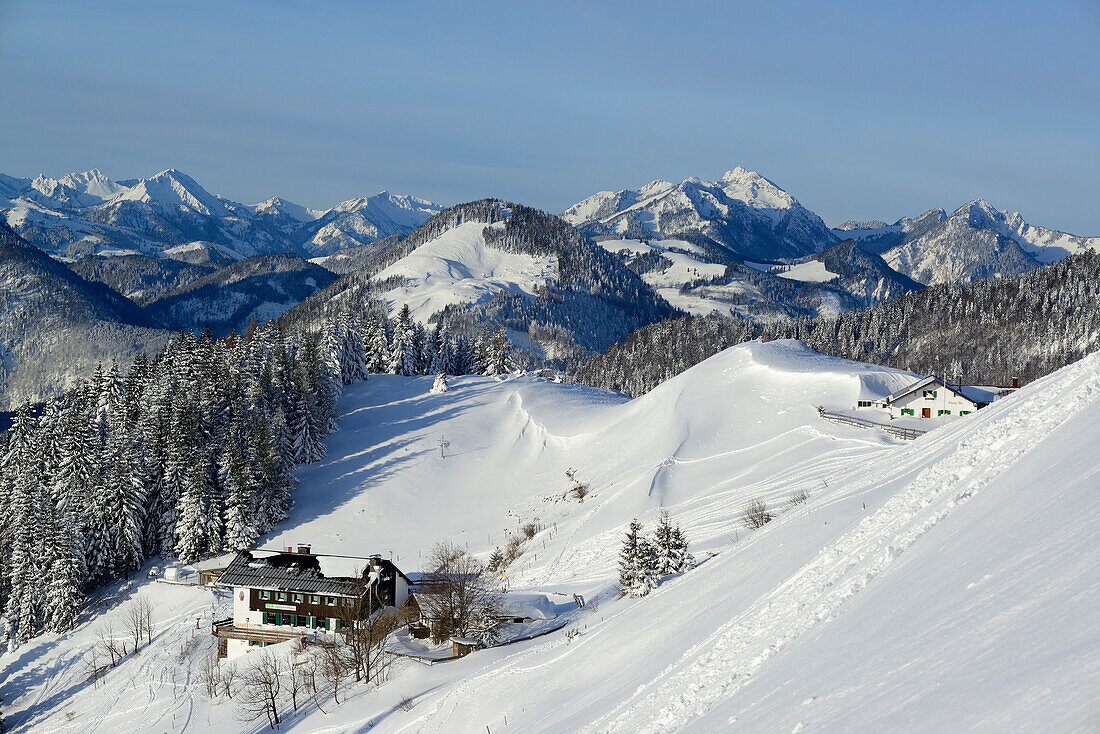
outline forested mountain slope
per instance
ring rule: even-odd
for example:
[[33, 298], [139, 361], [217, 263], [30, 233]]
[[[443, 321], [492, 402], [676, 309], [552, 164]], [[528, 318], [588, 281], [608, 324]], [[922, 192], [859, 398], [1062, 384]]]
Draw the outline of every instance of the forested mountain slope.
[[278, 323], [288, 326], [316, 322], [344, 308], [357, 308], [367, 299], [380, 297], [394, 314], [407, 304], [418, 321], [443, 321], [451, 332], [473, 338], [483, 327], [507, 326], [518, 346], [535, 351], [552, 362], [567, 360], [604, 347], [643, 325], [664, 319], [676, 312], [619, 259], [583, 237], [558, 217], [514, 203], [488, 199], [455, 206], [440, 213], [411, 235], [375, 252], [357, 271], [348, 274], [286, 314]]
[[69, 268], [86, 280], [103, 283], [140, 305], [144, 305], [170, 292], [187, 285], [215, 271], [218, 266], [210, 263], [194, 264], [166, 257], [153, 257], [137, 254], [109, 256], [90, 255], [68, 263]]
[[574, 376], [580, 382], [638, 395], [714, 353], [750, 338], [777, 339], [798, 338], [822, 353], [896, 367], [975, 384], [1007, 384], [1012, 377], [1033, 380], [1100, 348], [1100, 255], [1089, 250], [1014, 278], [982, 280], [965, 285], [939, 285], [866, 308], [852, 310], [833, 318], [800, 318], [761, 325], [716, 317], [681, 319], [646, 327], [587, 363]]
[[262, 325], [277, 317], [334, 281], [337, 276], [324, 268], [293, 255], [264, 255], [235, 262], [188, 283], [149, 302], [144, 310], [151, 319], [171, 329], [201, 331], [209, 326], [218, 337], [226, 335], [231, 331], [243, 332], [253, 320]]
[[24, 401], [37, 401], [56, 393], [79, 377], [91, 376], [98, 364], [116, 360], [128, 362], [136, 353], [154, 351], [162, 345], [168, 336], [133, 303], [103, 284], [85, 281], [64, 265], [24, 241], [0, 221], [0, 394], [0, 406], [7, 410]]

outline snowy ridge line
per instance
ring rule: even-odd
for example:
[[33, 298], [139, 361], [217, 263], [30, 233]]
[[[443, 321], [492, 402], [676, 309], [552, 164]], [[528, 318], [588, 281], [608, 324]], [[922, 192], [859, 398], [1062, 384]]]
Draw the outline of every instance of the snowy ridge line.
[[[738, 618], [730, 621], [668, 668], [659, 678], [639, 688], [637, 694], [581, 730], [587, 732], [667, 732], [681, 729], [746, 684], [757, 670], [804, 632], [843, 613], [845, 604], [892, 564], [912, 544], [1017, 462], [1030, 448], [1020, 437], [1044, 437], [1100, 396], [1100, 372], [1095, 358], [1083, 360], [1064, 374], [1035, 383], [1043, 387], [1022, 400], [1009, 398], [1000, 409], [1008, 414], [991, 420], [960, 440], [955, 451], [925, 468], [909, 486], [895, 494], [877, 511], [862, 520], [859, 525], [822, 550], [817, 557]], [[1053, 388], [1081, 381], [1068, 394]], [[874, 471], [868, 471], [865, 483], [873, 482]]]

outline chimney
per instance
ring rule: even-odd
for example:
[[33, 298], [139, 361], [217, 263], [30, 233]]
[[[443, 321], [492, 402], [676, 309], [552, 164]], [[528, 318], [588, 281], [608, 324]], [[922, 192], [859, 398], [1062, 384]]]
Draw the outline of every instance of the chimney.
[[311, 555], [311, 545], [307, 544], [299, 544], [297, 548], [297, 553], [303, 555]]
[[1012, 381], [1012, 387], [1015, 388], [1019, 388], [1019, 378], [1013, 376]]

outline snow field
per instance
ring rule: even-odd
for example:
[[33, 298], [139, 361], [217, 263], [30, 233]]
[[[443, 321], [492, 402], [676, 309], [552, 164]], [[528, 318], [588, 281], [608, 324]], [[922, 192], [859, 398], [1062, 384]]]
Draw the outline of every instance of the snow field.
[[376, 281], [398, 276], [405, 279], [404, 284], [383, 294], [382, 298], [389, 303], [395, 315], [405, 303], [409, 305], [413, 317], [424, 323], [433, 314], [452, 304], [480, 302], [503, 290], [533, 294], [536, 286], [557, 277], [556, 259], [507, 252], [486, 246], [481, 233], [487, 225], [483, 223], [467, 222], [445, 232], [376, 275]]

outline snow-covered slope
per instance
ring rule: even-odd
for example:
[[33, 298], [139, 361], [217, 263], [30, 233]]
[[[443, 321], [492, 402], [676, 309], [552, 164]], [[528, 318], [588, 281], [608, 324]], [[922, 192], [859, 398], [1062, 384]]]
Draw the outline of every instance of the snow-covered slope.
[[847, 222], [835, 231], [839, 236], [854, 238], [870, 252], [879, 252], [891, 267], [925, 284], [965, 281], [986, 277], [1015, 275], [1087, 249], [1100, 249], [1100, 237], [1082, 237], [1028, 224], [1019, 213], [999, 210], [979, 198], [964, 205], [948, 216], [941, 210], [933, 210], [915, 219], [905, 218], [894, 224]]
[[[1100, 666], [1100, 587], [1095, 582], [1098, 461], [1091, 446], [1100, 431], [1100, 354], [1094, 354], [969, 417], [908, 443], [820, 420], [815, 406], [849, 408], [858, 397], [892, 391], [911, 375], [816, 355], [795, 342], [745, 344], [723, 352], [632, 402], [610, 393], [527, 378], [458, 378], [451, 393], [429, 394], [430, 378], [374, 377], [345, 391], [341, 430], [329, 438], [329, 459], [303, 470], [292, 519], [264, 542], [271, 547], [311, 541], [317, 551], [390, 554], [406, 571], [437, 540], [451, 540], [486, 553], [520, 522], [538, 518], [546, 526], [509, 571], [511, 588], [585, 594], [590, 605], [570, 618], [574, 638], [560, 633], [429, 667], [405, 660], [382, 686], [352, 688], [346, 701], [287, 715], [286, 731], [416, 732], [911, 731], [1088, 730], [1095, 722]], [[195, 670], [214, 643], [189, 631], [218, 612], [205, 590], [138, 588], [159, 598], [155, 645], [108, 674], [98, 690], [83, 680], [78, 658], [92, 641], [92, 622], [61, 638], [45, 636], [0, 659], [3, 698], [16, 731], [141, 731], [152, 725], [197, 731], [236, 730], [233, 701], [205, 699]], [[661, 506], [685, 527], [701, 565], [639, 600], [614, 598], [618, 541], [631, 516], [651, 525]], [[775, 521], [752, 533], [739, 526], [736, 515], [754, 497], [780, 510]], [[561, 500], [568, 466], [593, 487], [583, 504]], [[97, 608], [98, 620], [124, 611], [114, 590]], [[808, 502], [786, 509], [783, 500], [800, 488], [809, 492]]]
[[480, 222], [467, 222], [447, 231], [417, 248], [411, 253], [374, 276], [375, 280], [402, 279], [402, 284], [385, 292], [382, 296], [396, 313], [407, 303], [414, 318], [423, 322], [447, 306], [459, 303], [476, 303], [504, 290], [532, 294], [537, 286], [557, 277], [557, 260], [551, 256], [536, 257], [524, 254], [507, 252], [487, 246], [482, 233], [486, 225]]
[[666, 239], [601, 239], [601, 247], [617, 254], [668, 302], [688, 313], [704, 315], [714, 312], [765, 321], [796, 315], [833, 315], [850, 308], [870, 305], [919, 288], [919, 284], [893, 270], [878, 256], [861, 250], [850, 239], [803, 258], [761, 262], [746, 260], [740, 263], [713, 262], [714, 250], [684, 240]]
[[698, 247], [688, 242], [676, 239], [643, 241], [635, 239], [612, 239], [600, 241], [600, 245], [607, 250], [627, 257], [629, 261], [639, 256], [652, 260], [645, 268], [639, 267], [643, 280], [655, 288], [664, 299], [674, 306], [687, 312], [704, 315], [716, 310], [724, 310], [724, 303], [680, 292], [682, 286], [696, 280], [717, 277], [725, 273], [726, 265], [709, 262], [697, 254]]
[[635, 190], [597, 193], [566, 210], [561, 217], [593, 236], [614, 235], [637, 238], [660, 237], [673, 238], [678, 235], [700, 236], [745, 257], [770, 258], [804, 255], [822, 249], [839, 241], [818, 216], [800, 205], [793, 197], [764, 177], [739, 166], [713, 182], [691, 177], [678, 184], [657, 180]]

